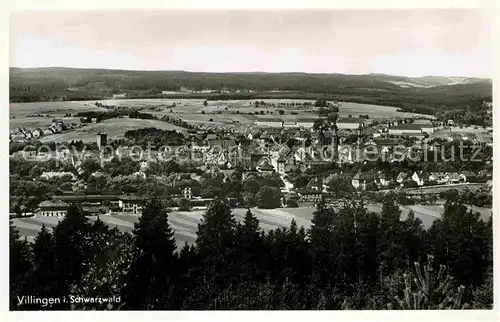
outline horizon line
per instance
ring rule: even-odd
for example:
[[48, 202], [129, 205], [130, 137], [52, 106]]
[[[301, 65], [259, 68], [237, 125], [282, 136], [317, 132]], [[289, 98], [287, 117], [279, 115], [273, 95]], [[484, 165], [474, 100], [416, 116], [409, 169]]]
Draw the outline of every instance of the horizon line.
[[401, 75], [391, 74], [379, 72], [371, 72], [362, 74], [333, 72], [317, 72], [295, 71], [199, 71], [176, 69], [135, 69], [115, 68], [93, 67], [56, 66], [45, 66], [27, 67], [9, 66], [9, 69], [15, 68], [18, 69], [51, 69], [49, 68], [58, 69], [74, 69], [97, 70], [123, 71], [152, 72], [175, 72], [196, 73], [219, 74], [258, 74], [256, 73], [265, 74], [298, 74], [321, 75], [335, 75], [358, 76], [380, 75], [387, 76], [403, 77], [414, 78], [435, 77], [464, 78], [474, 78], [492, 80], [492, 77], [480, 76], [436, 75], [423, 75], [419, 76]]

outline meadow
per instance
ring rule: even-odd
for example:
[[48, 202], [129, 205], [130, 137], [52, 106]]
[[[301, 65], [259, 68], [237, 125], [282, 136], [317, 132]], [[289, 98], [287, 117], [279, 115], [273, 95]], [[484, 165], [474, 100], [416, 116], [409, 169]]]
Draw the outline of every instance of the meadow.
[[[315, 102], [310, 100], [272, 99], [263, 100], [268, 104], [275, 104], [275, 106], [256, 106], [253, 100], [208, 101], [205, 107], [203, 99], [122, 99], [120, 100], [104, 100], [98, 101], [105, 105], [126, 106], [140, 108], [142, 113], [148, 113], [160, 117], [164, 116], [177, 117], [190, 124], [208, 124], [221, 127], [232, 125], [252, 125], [256, 119], [264, 117], [280, 119], [317, 118], [316, 107], [299, 105], [278, 105], [282, 103], [292, 103]], [[106, 109], [95, 105], [96, 101], [60, 102], [11, 103], [9, 109], [10, 120], [9, 127], [11, 131], [18, 127], [22, 127], [32, 130], [38, 127], [42, 129], [49, 127], [53, 118], [62, 118], [67, 123], [80, 124], [80, 119], [73, 117], [63, 117], [68, 113], [73, 115], [79, 112], [92, 111], [106, 111]], [[149, 127], [154, 127], [165, 130], [183, 130], [182, 128], [163, 122], [154, 120], [128, 119], [121, 119], [115, 118], [57, 135], [53, 135], [40, 139], [44, 141], [66, 142], [71, 140], [94, 141], [97, 132], [106, 132], [109, 138], [120, 138], [128, 130]], [[339, 113], [340, 117], [357, 116], [361, 114], [367, 115], [372, 119], [396, 117], [409, 117], [417, 114], [399, 112], [397, 108], [393, 107], [351, 103], [342, 103]], [[284, 110], [284, 115], [280, 115], [279, 110]]]
[[[315, 207], [301, 207], [299, 208], [281, 208], [268, 210], [255, 208], [251, 210], [259, 220], [261, 229], [265, 231], [276, 228], [283, 227], [288, 227], [293, 219], [296, 221], [299, 227], [309, 228]], [[169, 222], [174, 231], [177, 244], [180, 248], [185, 242], [192, 243], [196, 240], [197, 226], [205, 210], [194, 210], [190, 212], [185, 212], [173, 211], [169, 217]], [[13, 219], [13, 223], [17, 227], [21, 234], [31, 240], [35, 237], [43, 224], [50, 229], [56, 225], [61, 218], [51, 217], [35, 217], [33, 218], [17, 218]], [[439, 219], [444, 211], [443, 205], [414, 205], [410, 206], [400, 206], [402, 220], [406, 219], [411, 209], [421, 221], [425, 229], [429, 228], [434, 220]], [[139, 216], [135, 215], [114, 215], [110, 216], [102, 215], [99, 217], [106, 223], [112, 227], [117, 227], [123, 231], [132, 232], [135, 222], [139, 221]], [[491, 215], [491, 209], [487, 208], [480, 208], [472, 206], [472, 210], [480, 213], [483, 220], [487, 220]], [[242, 221], [247, 210], [239, 208], [232, 210], [236, 220]], [[382, 210], [381, 205], [375, 204], [369, 204], [366, 208], [370, 211], [378, 213]], [[95, 220], [95, 216], [88, 218]]]
[[38, 139], [42, 142], [54, 142], [58, 143], [65, 142], [69, 142], [73, 140], [80, 140], [84, 142], [96, 142], [96, 137], [99, 132], [103, 132], [107, 134], [108, 139], [116, 139], [123, 138], [126, 131], [152, 127], [163, 130], [168, 130], [185, 131], [185, 129], [163, 121], [155, 120], [138, 119], [117, 118], [107, 119], [99, 123], [94, 123], [74, 130], [59, 134], [55, 134]]

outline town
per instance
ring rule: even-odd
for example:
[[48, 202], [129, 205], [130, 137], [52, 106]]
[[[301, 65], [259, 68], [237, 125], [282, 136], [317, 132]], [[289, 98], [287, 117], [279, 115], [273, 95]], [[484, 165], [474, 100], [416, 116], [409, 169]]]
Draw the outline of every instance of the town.
[[[453, 119], [441, 121], [426, 117], [408, 118], [371, 119], [360, 116], [338, 117], [338, 111], [342, 109], [338, 102], [328, 102], [328, 109], [335, 111], [326, 117], [300, 118], [280, 112], [277, 118], [259, 117], [250, 125], [213, 128], [209, 130], [188, 128], [186, 132], [173, 132], [150, 128], [124, 133], [130, 140], [107, 140], [106, 133], [97, 133], [94, 144], [89, 144], [86, 151], [73, 151], [69, 149], [54, 154], [45, 163], [56, 164], [67, 172], [51, 166], [30, 179], [45, 182], [64, 182], [63, 189], [57, 189], [38, 196], [26, 196], [17, 202], [11, 203], [11, 216], [62, 216], [69, 206], [68, 201], [81, 203], [89, 214], [140, 213], [140, 202], [149, 192], [142, 189], [144, 182], [168, 182], [169, 198], [175, 208], [183, 204], [183, 209], [203, 208], [215, 197], [214, 190], [229, 185], [236, 206], [244, 208], [257, 206], [264, 208], [314, 206], [321, 200], [338, 204], [351, 193], [357, 195], [370, 195], [374, 200], [385, 192], [396, 191], [408, 204], [437, 202], [447, 190], [468, 191], [472, 194], [490, 194], [492, 178], [491, 150], [492, 146], [491, 128], [455, 125]], [[37, 169], [37, 148], [24, 149], [38, 138], [71, 130], [62, 119], [54, 119], [47, 130], [17, 128], [11, 138], [12, 143], [22, 144], [23, 148], [11, 154], [12, 162], [22, 164], [30, 159]], [[144, 138], [155, 135], [176, 138], [176, 145], [162, 151], [154, 149], [134, 158], [132, 147], [144, 142], [137, 139], [136, 133]], [[479, 152], [477, 161], [459, 158], [448, 165], [440, 162], [452, 150], [459, 150], [458, 141], [471, 158], [475, 150]], [[249, 191], [244, 188], [254, 183], [268, 180], [273, 184]], [[132, 189], [117, 184], [116, 173], [124, 181], [138, 182]], [[102, 151], [107, 145], [119, 147], [111, 154], [102, 159]], [[258, 199], [260, 190], [273, 192], [265, 195], [271, 200]], [[241, 179], [240, 187], [236, 189], [230, 183]], [[85, 143], [72, 141], [69, 145], [82, 147]], [[325, 114], [325, 108], [320, 108], [317, 114]], [[267, 104], [263, 101], [258, 103], [262, 109]], [[168, 162], [164, 174], [160, 169]], [[92, 123], [97, 123], [97, 118], [92, 118]], [[50, 198], [41, 200], [45, 194]]]
[[[136, 10], [15, 12], [10, 17], [9, 132], [9, 259], [9, 307], [11, 311], [109, 310], [114, 311], [177, 311], [168, 317], [175, 320], [179, 311], [203, 311], [338, 310], [422, 310], [435, 311], [461, 310], [460, 316], [469, 321], [493, 310], [494, 224], [494, 102], [487, 41], [489, 29], [481, 12], [466, 8], [459, 10], [444, 9], [352, 10]], [[370, 312], [370, 318], [390, 317]]]

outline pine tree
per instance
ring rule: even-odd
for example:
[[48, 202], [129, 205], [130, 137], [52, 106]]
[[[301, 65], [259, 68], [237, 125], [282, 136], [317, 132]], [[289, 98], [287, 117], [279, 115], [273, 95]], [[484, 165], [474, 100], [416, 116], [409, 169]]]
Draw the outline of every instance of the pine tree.
[[401, 212], [397, 203], [394, 195], [388, 195], [384, 200], [381, 214], [380, 215], [379, 240], [377, 252], [379, 257], [378, 261], [380, 265], [381, 275], [390, 275], [395, 269], [407, 267], [405, 261], [406, 257], [405, 253], [406, 251], [403, 247], [403, 225], [400, 220]]
[[212, 202], [203, 216], [201, 221], [198, 225], [196, 245], [197, 249], [201, 256], [206, 257], [214, 255], [224, 255], [234, 244], [234, 236], [236, 223], [229, 204], [227, 200], [223, 198], [215, 198]]
[[10, 286], [10, 309], [13, 310], [19, 309], [19, 302], [18, 297], [20, 298], [28, 293], [24, 292], [28, 274], [31, 268], [30, 254], [30, 250], [27, 240], [22, 240], [18, 231], [14, 227], [14, 226], [11, 220], [9, 227], [9, 263], [10, 268], [9, 272], [10, 280], [9, 278]]
[[336, 265], [336, 257], [332, 245], [334, 245], [334, 223], [336, 219], [336, 214], [333, 208], [325, 206], [324, 202], [320, 202], [317, 207], [316, 211], [313, 213], [313, 217], [311, 221], [311, 226], [308, 231], [308, 234], [311, 247], [311, 251], [312, 271], [313, 277], [321, 286], [329, 283], [333, 283], [333, 278], [336, 275], [332, 271]]
[[255, 215], [248, 209], [244, 217], [242, 225], [238, 223], [236, 231], [236, 238], [238, 257], [236, 260], [240, 263], [239, 268], [240, 279], [245, 280], [256, 278], [262, 275], [260, 264], [262, 263], [263, 256], [262, 252], [263, 248], [261, 232], [259, 225], [259, 221]]
[[168, 222], [168, 211], [159, 200], [153, 199], [146, 204], [139, 221], [135, 226], [133, 233], [136, 252], [133, 261], [125, 279], [125, 283], [122, 289], [123, 309], [151, 309], [155, 310], [162, 309], [175, 309], [177, 304], [174, 298], [175, 282], [179, 276], [178, 267], [178, 257], [176, 251], [176, 244], [173, 233]]
[[[82, 277], [87, 271], [89, 267], [90, 247], [90, 226], [80, 207], [72, 204], [69, 208], [65, 217], [55, 228], [53, 233], [54, 241], [55, 263], [55, 290], [60, 298], [69, 296], [72, 285], [79, 282]], [[55, 309], [69, 308], [69, 301], [54, 305]]]
[[[91, 253], [89, 260], [89, 268], [79, 283], [72, 288], [72, 294], [77, 294], [87, 297], [116, 297], [120, 296], [120, 289], [133, 257], [134, 246], [132, 236], [128, 233], [121, 233], [116, 227], [111, 229], [98, 217], [90, 229], [91, 241], [90, 245]], [[73, 309], [114, 309], [118, 307], [120, 303], [77, 303], [73, 305]]]
[[412, 263], [417, 262], [422, 259], [422, 255], [427, 252], [425, 242], [425, 232], [420, 219], [415, 217], [414, 212], [410, 211], [406, 219], [403, 223], [403, 248], [405, 249], [406, 259], [405, 259], [407, 267]]
[[[54, 243], [54, 238], [43, 224], [41, 230], [38, 234], [32, 247], [33, 255], [33, 270], [29, 279], [30, 285], [33, 295], [42, 298], [48, 298], [57, 296], [56, 281], [56, 274], [55, 267], [56, 263]], [[40, 304], [26, 308], [36, 310], [40, 310]], [[51, 309], [51, 307], [47, 307], [47, 309]]]
[[465, 289], [462, 285], [455, 289], [453, 285], [453, 280], [451, 276], [446, 273], [446, 267], [440, 264], [437, 276], [433, 267], [434, 261], [433, 256], [428, 256], [428, 262], [422, 267], [420, 263], [414, 262], [416, 275], [413, 279], [413, 284], [408, 274], [404, 274], [404, 283], [405, 287], [403, 293], [403, 297], [397, 297], [398, 307], [402, 309], [457, 309], [464, 308], [462, 297]]
[[434, 221], [428, 233], [429, 242], [432, 246], [431, 250], [438, 262], [449, 267], [451, 274], [456, 277], [459, 283], [468, 286], [476, 287], [484, 281], [488, 267], [492, 265], [490, 253], [492, 246], [492, 230], [491, 225], [481, 220], [479, 213], [475, 213], [467, 210], [467, 207], [459, 202], [449, 202], [445, 203], [445, 210], [442, 219]]

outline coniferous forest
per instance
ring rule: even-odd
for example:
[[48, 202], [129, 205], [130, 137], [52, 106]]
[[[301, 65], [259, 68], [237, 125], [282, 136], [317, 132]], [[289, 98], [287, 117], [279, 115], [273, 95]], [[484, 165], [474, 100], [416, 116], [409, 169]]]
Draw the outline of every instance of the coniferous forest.
[[[198, 227], [196, 244], [178, 247], [168, 223], [169, 209], [159, 200], [149, 200], [131, 235], [109, 227], [100, 220], [92, 221], [85, 217], [77, 206], [71, 206], [65, 218], [51, 231], [44, 226], [32, 244], [24, 240], [11, 224], [10, 229], [10, 310], [243, 310], [444, 309], [491, 309], [493, 302], [493, 249], [492, 218], [487, 223], [457, 201], [446, 201], [443, 217], [435, 220], [430, 230], [424, 230], [419, 220], [411, 212], [404, 221], [400, 220], [400, 211], [394, 197], [386, 196], [381, 214], [369, 213], [363, 204], [354, 202], [336, 210], [320, 203], [315, 211], [311, 227], [307, 230], [292, 221], [290, 227], [263, 232], [259, 227], [259, 222], [249, 209], [242, 223], [236, 221], [225, 198], [216, 198], [209, 207]], [[72, 295], [120, 299], [111, 303], [91, 303], [64, 301], [43, 306], [29, 303], [19, 304], [19, 296], [31, 296], [41, 298], [68, 298]]]

